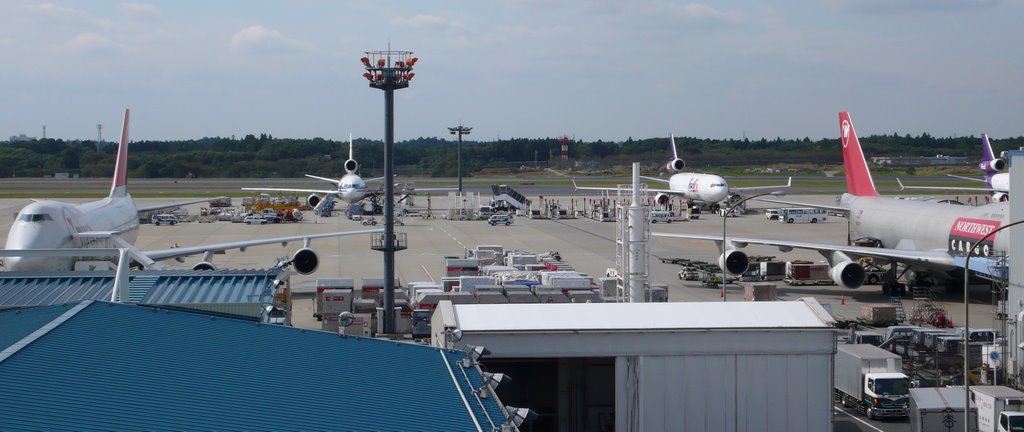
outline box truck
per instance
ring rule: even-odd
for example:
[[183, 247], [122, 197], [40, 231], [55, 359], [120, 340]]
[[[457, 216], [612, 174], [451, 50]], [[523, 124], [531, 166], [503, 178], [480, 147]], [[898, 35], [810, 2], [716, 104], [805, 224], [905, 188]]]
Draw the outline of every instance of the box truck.
[[838, 346], [835, 356], [834, 373], [834, 401], [842, 402], [844, 406], [856, 408], [864, 413], [870, 419], [908, 416], [909, 392], [909, 379], [902, 371], [901, 356], [869, 344], [844, 344]]
[[978, 411], [977, 424], [979, 432], [999, 432], [1024, 431], [1024, 392], [1003, 386], [970, 386], [971, 396]]
[[[964, 413], [964, 393], [963, 388], [945, 387], [941, 388], [916, 388], [910, 389], [910, 403], [909, 413], [911, 432], [950, 431], [963, 431]], [[977, 407], [972, 403], [969, 409], [968, 430], [972, 432], [977, 432]]]

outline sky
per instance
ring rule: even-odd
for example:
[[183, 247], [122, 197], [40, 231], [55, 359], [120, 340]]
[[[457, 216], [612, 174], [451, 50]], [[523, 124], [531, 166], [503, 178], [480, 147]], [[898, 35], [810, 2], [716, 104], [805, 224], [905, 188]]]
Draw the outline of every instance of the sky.
[[276, 137], [346, 139], [348, 134], [378, 140], [384, 137], [384, 92], [369, 87], [359, 60], [367, 50], [412, 50], [419, 59], [411, 86], [395, 93], [395, 138], [448, 137], [447, 128], [461, 124], [474, 128], [468, 139], [540, 138], [567, 135], [586, 140], [690, 136], [705, 138], [825, 138], [838, 136], [837, 111], [850, 111], [859, 135], [926, 132], [938, 137], [989, 134], [994, 138], [1024, 135], [1024, 31], [1020, 27], [1024, 2], [1013, 0], [829, 0], [773, 2], [726, 0], [705, 3], [667, 0], [367, 1], [354, 0], [85, 2], [0, 0], [0, 84], [0, 139], [19, 134], [41, 137], [44, 124], [49, 138], [95, 139], [97, 123], [103, 123], [105, 139], [117, 137], [123, 108], [132, 108], [131, 139], [171, 140], [267, 133]]

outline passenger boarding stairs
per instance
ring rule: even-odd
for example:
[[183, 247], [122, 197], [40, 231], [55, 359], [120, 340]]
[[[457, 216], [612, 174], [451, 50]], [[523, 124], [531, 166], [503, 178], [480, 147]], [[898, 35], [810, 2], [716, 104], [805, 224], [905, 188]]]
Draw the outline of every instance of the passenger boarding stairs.
[[520, 193], [506, 185], [492, 185], [492, 192], [496, 201], [505, 201], [512, 207], [514, 207], [519, 210], [527, 210], [530, 205], [530, 200]]

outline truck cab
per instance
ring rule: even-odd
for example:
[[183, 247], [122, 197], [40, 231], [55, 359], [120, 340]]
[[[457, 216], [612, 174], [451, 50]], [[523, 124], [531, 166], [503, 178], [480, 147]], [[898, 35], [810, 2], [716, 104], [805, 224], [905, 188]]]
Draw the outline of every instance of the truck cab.
[[904, 373], [869, 373], [865, 374], [864, 393], [865, 414], [870, 419], [882, 417], [906, 417], [908, 413], [909, 395], [909, 379]]
[[1020, 432], [1024, 431], [1024, 412], [1001, 412], [999, 416], [999, 422], [996, 430], [999, 432]]

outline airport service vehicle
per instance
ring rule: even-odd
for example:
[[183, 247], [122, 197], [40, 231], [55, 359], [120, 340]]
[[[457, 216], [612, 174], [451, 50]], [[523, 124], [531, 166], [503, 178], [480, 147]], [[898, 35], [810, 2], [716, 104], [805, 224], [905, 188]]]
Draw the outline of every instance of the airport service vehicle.
[[495, 226], [501, 224], [508, 226], [512, 224], [513, 220], [512, 216], [507, 214], [496, 214], [491, 216], [488, 220], [488, 222], [491, 226]]
[[700, 271], [697, 267], [687, 266], [678, 272], [678, 277], [680, 280], [695, 281], [699, 280], [701, 275]]
[[769, 209], [765, 210], [765, 216], [767, 220], [779, 220], [780, 216], [780, 211], [777, 209]]
[[785, 223], [814, 223], [827, 221], [827, 210], [820, 208], [783, 208], [779, 210], [779, 216], [778, 220]]
[[[971, 246], [1010, 221], [1008, 202], [999, 202], [978, 207], [924, 200], [905, 200], [879, 196], [848, 112], [839, 112], [840, 141], [846, 171], [847, 193], [842, 195], [838, 206], [765, 200], [786, 205], [821, 208], [849, 215], [850, 239], [869, 241], [878, 247], [855, 245], [839, 242], [833, 244], [784, 240], [732, 237], [722, 240], [724, 236], [654, 232], [651, 236], [714, 241], [722, 253], [719, 259], [729, 273], [740, 274], [746, 270], [749, 259], [742, 249], [750, 245], [765, 245], [775, 247], [784, 253], [798, 248], [817, 251], [829, 262], [829, 275], [836, 284], [853, 290], [865, 284], [866, 272], [858, 261], [866, 256], [893, 269], [898, 265], [907, 269], [908, 281], [912, 286], [943, 283], [955, 288], [962, 280], [966, 254]], [[1001, 272], [989, 258], [1004, 255], [1008, 252], [1009, 234], [1000, 231], [979, 244], [971, 263], [973, 271], [996, 275]], [[886, 281], [882, 285], [883, 291], [888, 291], [896, 281]], [[898, 275], [894, 270], [886, 274]]]
[[264, 209], [261, 214], [265, 221], [269, 223], [280, 223], [282, 219], [275, 210], [271, 209]]
[[880, 418], [903, 417], [908, 416], [909, 391], [909, 379], [902, 371], [901, 356], [869, 344], [841, 344], [837, 346], [834, 367], [834, 401], [842, 402], [844, 406], [856, 408], [864, 413], [870, 419]]
[[1024, 431], [1024, 392], [1003, 386], [971, 386], [970, 389], [972, 398], [977, 409], [978, 432], [1015, 432]]
[[243, 223], [250, 225], [255, 224], [261, 225], [270, 222], [261, 214], [255, 214], [247, 216], [243, 219]]
[[[647, 188], [648, 192], [655, 193], [655, 202], [660, 205], [668, 204], [672, 196], [677, 196], [692, 200], [697, 200], [709, 203], [719, 203], [731, 197], [741, 197], [763, 192], [780, 191], [791, 187], [791, 177], [786, 185], [746, 187], [742, 188], [729, 187], [725, 179], [718, 175], [688, 172], [684, 171], [686, 166], [685, 162], [678, 156], [674, 135], [670, 135], [672, 157], [666, 165], [667, 172], [673, 173], [668, 180], [660, 178], [641, 176], [645, 179], [666, 184], [668, 189]], [[590, 190], [619, 191], [619, 188], [593, 187], [578, 187], [573, 179], [573, 186], [578, 190]], [[629, 191], [632, 189], [627, 187], [624, 191]]]
[[849, 339], [849, 343], [854, 344], [866, 344], [875, 346], [879, 346], [884, 340], [882, 335], [874, 332], [862, 330], [852, 330], [852, 334]]
[[[909, 414], [910, 427], [912, 432], [963, 431], [964, 413], [964, 392], [962, 388], [944, 387], [942, 388], [913, 388], [909, 390], [910, 397]], [[968, 422], [970, 431], [977, 432], [977, 410], [974, 403], [969, 408], [970, 415]]]
[[151, 221], [153, 224], [158, 226], [162, 224], [171, 225], [177, 225], [178, 221], [175, 215], [171, 214], [155, 214], [151, 216]]
[[[233, 249], [243, 250], [252, 246], [303, 241], [303, 247], [294, 253], [290, 262], [297, 273], [306, 274], [314, 272], [319, 264], [319, 256], [308, 246], [312, 239], [378, 232], [382, 230], [370, 230], [301, 235], [170, 248], [159, 250], [140, 250], [133, 245], [138, 233], [140, 211], [154, 211], [165, 208], [210, 201], [206, 199], [138, 209], [127, 190], [129, 110], [126, 109], [116, 159], [110, 194], [101, 200], [77, 204], [48, 200], [37, 200], [25, 206], [19, 213], [8, 234], [6, 246], [7, 250], [67, 249], [71, 248], [108, 247], [112, 243], [116, 247], [126, 249], [131, 260], [146, 268], [161, 268], [157, 261], [203, 254], [202, 260], [193, 269], [214, 269], [211, 259], [215, 253]], [[26, 252], [30, 255], [7, 257], [4, 263], [7, 271], [70, 271], [80, 259], [73, 256], [37, 255]]]
[[652, 224], [661, 222], [666, 223], [672, 223], [674, 217], [671, 211], [666, 211], [656, 210], [650, 212], [650, 221]]

